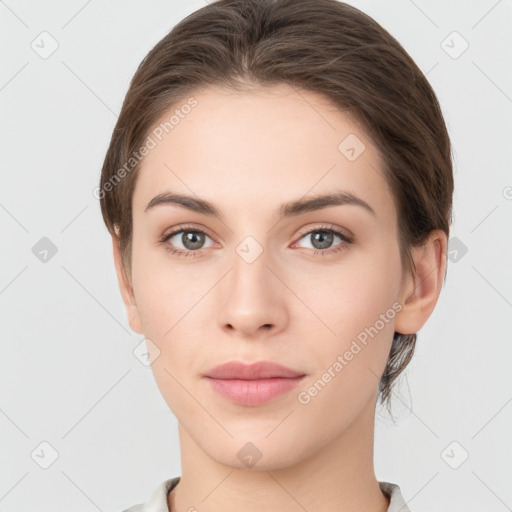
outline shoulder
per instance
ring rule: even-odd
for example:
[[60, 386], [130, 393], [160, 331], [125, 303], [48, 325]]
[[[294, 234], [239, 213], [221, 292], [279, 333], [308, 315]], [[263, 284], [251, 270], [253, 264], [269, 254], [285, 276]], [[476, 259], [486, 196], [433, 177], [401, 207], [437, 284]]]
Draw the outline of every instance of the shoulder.
[[129, 508], [122, 511], [123, 512], [169, 512], [167, 501], [168, 494], [178, 483], [181, 477], [175, 477], [163, 481], [154, 489], [149, 499], [144, 503], [134, 505]]
[[381, 490], [390, 500], [389, 506], [386, 512], [411, 512], [404, 500], [399, 486], [396, 484], [388, 482], [378, 482]]

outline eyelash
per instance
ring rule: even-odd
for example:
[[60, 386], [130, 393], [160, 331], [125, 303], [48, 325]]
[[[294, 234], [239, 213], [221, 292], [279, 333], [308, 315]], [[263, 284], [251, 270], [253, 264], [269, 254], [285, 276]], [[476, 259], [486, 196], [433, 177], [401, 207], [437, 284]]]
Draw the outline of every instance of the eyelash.
[[[297, 240], [300, 240], [309, 234], [317, 232], [327, 233], [331, 233], [338, 236], [343, 241], [333, 249], [319, 250], [315, 248], [313, 255], [316, 256], [319, 252], [322, 256], [325, 254], [333, 254], [347, 249], [347, 246], [353, 243], [354, 239], [350, 236], [331, 226], [326, 226], [325, 225], [315, 227], [301, 234]], [[209, 236], [205, 231], [194, 226], [182, 225], [177, 228], [173, 231], [163, 236], [160, 241], [164, 246], [165, 250], [171, 254], [181, 257], [194, 257], [200, 255], [202, 250], [201, 249], [193, 251], [191, 250], [184, 251], [180, 249], [174, 249], [168, 244], [168, 240], [177, 234], [183, 232], [189, 232], [200, 233]]]

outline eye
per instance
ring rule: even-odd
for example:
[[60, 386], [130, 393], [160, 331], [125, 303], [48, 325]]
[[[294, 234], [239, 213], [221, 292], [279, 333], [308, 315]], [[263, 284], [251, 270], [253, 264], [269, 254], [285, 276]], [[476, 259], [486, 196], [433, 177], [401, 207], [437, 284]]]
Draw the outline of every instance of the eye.
[[[180, 227], [165, 235], [161, 238], [164, 248], [172, 254], [179, 256], [192, 257], [200, 255], [202, 250], [214, 246], [213, 240], [201, 229], [191, 226], [180, 226]], [[295, 248], [303, 239], [310, 244], [308, 248], [313, 249], [315, 255], [319, 253], [322, 255], [336, 252], [347, 248], [347, 246], [353, 242], [353, 238], [349, 235], [331, 226], [321, 226], [308, 231], [302, 235], [298, 242], [292, 244]]]
[[[197, 228], [187, 227], [183, 226], [164, 236], [161, 241], [164, 243], [166, 250], [170, 251], [173, 254], [189, 256], [189, 255], [193, 256], [202, 249], [208, 248], [213, 246], [213, 242], [209, 236], [203, 231]], [[211, 242], [205, 246], [206, 238]]]
[[335, 228], [322, 226], [309, 231], [298, 240], [300, 241], [293, 245], [297, 245], [303, 238], [309, 244], [309, 248], [315, 250], [315, 255], [319, 252], [323, 254], [335, 252], [344, 249], [354, 241], [350, 236]]

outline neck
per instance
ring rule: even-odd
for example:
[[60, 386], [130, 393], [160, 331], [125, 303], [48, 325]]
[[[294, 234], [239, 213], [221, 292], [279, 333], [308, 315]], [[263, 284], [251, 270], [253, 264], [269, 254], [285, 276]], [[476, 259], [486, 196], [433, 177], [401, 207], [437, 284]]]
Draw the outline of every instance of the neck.
[[[326, 444], [316, 446], [312, 454], [287, 467], [267, 470], [258, 470], [257, 465], [251, 469], [240, 469], [223, 464], [208, 456], [180, 424], [179, 430], [182, 459], [182, 475], [178, 484], [169, 495], [168, 501], [170, 512], [184, 512], [195, 509], [204, 512], [237, 512], [241, 510], [248, 512], [295, 510], [299, 511], [308, 510], [359, 512], [363, 511], [386, 512], [390, 501], [381, 491], [374, 472], [373, 464], [375, 401], [370, 399], [355, 420], [336, 438]], [[318, 432], [311, 432], [312, 437], [321, 437], [321, 424]]]

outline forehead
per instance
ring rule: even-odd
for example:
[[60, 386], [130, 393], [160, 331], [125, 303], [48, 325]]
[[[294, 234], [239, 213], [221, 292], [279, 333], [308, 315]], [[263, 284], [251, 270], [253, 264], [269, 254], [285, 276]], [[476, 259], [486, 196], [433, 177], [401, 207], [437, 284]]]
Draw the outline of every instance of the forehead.
[[244, 93], [229, 89], [211, 88], [187, 96], [162, 115], [150, 132], [153, 147], [142, 160], [133, 199], [134, 211], [143, 211], [148, 203], [155, 195], [168, 191], [196, 195], [216, 204], [225, 204], [240, 208], [258, 205], [262, 207], [288, 199], [342, 189], [376, 203], [376, 209], [385, 210], [394, 207], [383, 174], [380, 156], [372, 141], [361, 126], [347, 111], [343, 111], [321, 95], [283, 84], [271, 87], [257, 87]]

